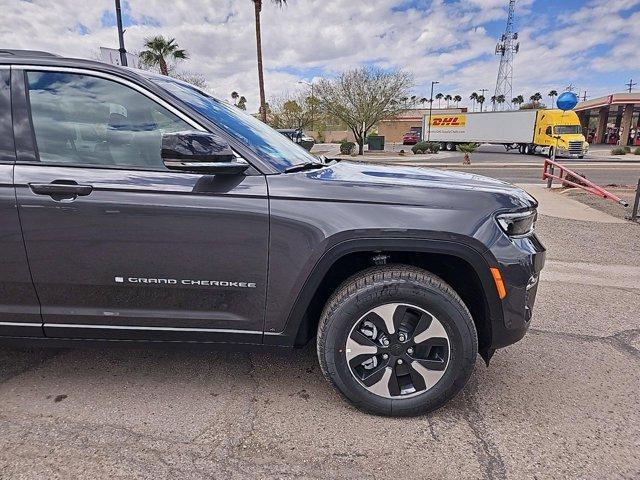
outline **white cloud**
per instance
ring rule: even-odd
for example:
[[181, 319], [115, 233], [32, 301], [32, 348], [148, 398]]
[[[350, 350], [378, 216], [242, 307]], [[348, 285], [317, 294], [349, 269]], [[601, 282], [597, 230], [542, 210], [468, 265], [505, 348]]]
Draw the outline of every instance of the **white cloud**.
[[[397, 11], [401, 0], [378, 0], [371, 2], [348, 0], [290, 0], [282, 10], [265, 0], [262, 18], [267, 93], [270, 97], [301, 89], [299, 72], [308, 72], [308, 76], [327, 75], [365, 63], [376, 63], [383, 67], [402, 68], [413, 72], [417, 82], [416, 95], [427, 96], [430, 80], [440, 80], [442, 91], [468, 98], [470, 91], [482, 88], [493, 89], [499, 60], [493, 53], [497, 37], [495, 26], [506, 20], [505, 0], [461, 0], [455, 4], [434, 0], [426, 7]], [[608, 72], [640, 65], [640, 23], [639, 0], [593, 0], [576, 9], [567, 9], [563, 15], [543, 10], [532, 0], [519, 0], [517, 5], [521, 48], [515, 63], [514, 95], [559, 89], [572, 82], [593, 92], [620, 90], [622, 85], [607, 85], [602, 79]], [[141, 24], [127, 27], [125, 38], [130, 51], [140, 51], [145, 37], [157, 34], [173, 37], [192, 57], [179, 67], [204, 75], [215, 92], [225, 98], [234, 89], [248, 98], [250, 110], [257, 108], [257, 81], [253, 3], [247, 0], [129, 0], [127, 12]], [[117, 46], [116, 28], [102, 26], [101, 19], [105, 11], [112, 12], [113, 0], [32, 0], [0, 0], [0, 45], [5, 48], [42, 49], [65, 55], [94, 58], [100, 46]], [[593, 48], [607, 51], [595, 59], [590, 56]], [[82, 36], [80, 24], [90, 31]], [[488, 33], [487, 25], [492, 25], [493, 36]]]

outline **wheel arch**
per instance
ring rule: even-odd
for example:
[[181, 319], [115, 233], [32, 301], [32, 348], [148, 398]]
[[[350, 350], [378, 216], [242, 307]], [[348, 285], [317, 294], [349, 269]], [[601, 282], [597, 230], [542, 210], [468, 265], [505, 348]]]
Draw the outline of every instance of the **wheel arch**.
[[344, 241], [327, 250], [318, 261], [305, 282], [290, 310], [284, 331], [276, 334], [265, 332], [265, 344], [275, 344], [284, 342], [301, 347], [315, 336], [319, 318], [326, 301], [342, 282], [356, 273], [376, 264], [375, 256], [380, 262], [384, 256], [388, 264], [403, 264], [420, 267], [442, 278], [459, 294], [471, 312], [478, 331], [479, 351], [490, 356], [492, 337], [492, 323], [503, 319], [502, 307], [497, 295], [489, 268], [496, 265], [495, 258], [475, 239], [468, 239], [479, 245], [471, 245], [462, 241], [411, 238], [407, 239], [371, 238]]

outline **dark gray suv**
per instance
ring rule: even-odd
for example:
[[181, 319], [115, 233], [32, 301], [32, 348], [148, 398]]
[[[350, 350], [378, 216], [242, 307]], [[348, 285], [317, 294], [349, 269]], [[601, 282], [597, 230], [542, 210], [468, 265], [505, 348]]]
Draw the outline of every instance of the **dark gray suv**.
[[349, 401], [367, 411], [390, 415], [414, 415], [438, 408], [462, 389], [472, 372], [478, 353], [488, 362], [495, 350], [520, 340], [528, 328], [545, 252], [534, 232], [537, 203], [527, 192], [499, 181], [475, 175], [414, 168], [395, 168], [317, 159], [280, 134], [240, 110], [183, 82], [145, 72], [31, 51], [0, 51], [0, 342], [62, 346], [110, 342], [212, 346], [239, 349], [274, 349], [304, 346], [317, 335], [317, 353], [324, 374]]

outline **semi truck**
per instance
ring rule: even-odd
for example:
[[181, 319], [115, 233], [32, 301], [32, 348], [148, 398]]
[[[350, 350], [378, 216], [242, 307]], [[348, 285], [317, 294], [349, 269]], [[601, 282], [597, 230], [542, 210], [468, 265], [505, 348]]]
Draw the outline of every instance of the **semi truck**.
[[587, 153], [589, 144], [585, 140], [580, 122], [575, 112], [555, 109], [528, 109], [515, 111], [439, 114], [425, 115], [423, 121], [423, 137], [424, 141], [439, 142], [443, 150], [454, 151], [459, 144], [467, 143], [490, 144], [502, 144], [507, 151], [516, 149], [525, 154], [545, 153], [551, 157], [554, 150], [557, 156], [581, 158]]

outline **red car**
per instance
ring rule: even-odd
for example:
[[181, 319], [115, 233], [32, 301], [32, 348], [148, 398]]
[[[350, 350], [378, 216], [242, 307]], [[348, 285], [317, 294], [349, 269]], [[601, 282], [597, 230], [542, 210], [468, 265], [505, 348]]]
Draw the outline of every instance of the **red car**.
[[403, 145], [413, 145], [417, 144], [420, 140], [420, 133], [415, 131], [411, 131], [406, 133], [402, 136]]

